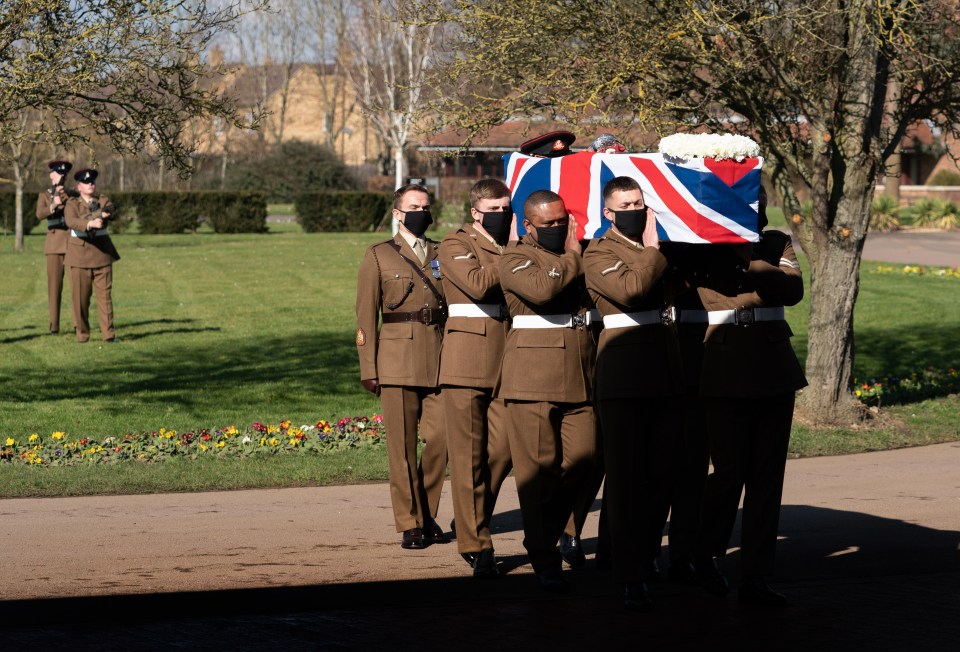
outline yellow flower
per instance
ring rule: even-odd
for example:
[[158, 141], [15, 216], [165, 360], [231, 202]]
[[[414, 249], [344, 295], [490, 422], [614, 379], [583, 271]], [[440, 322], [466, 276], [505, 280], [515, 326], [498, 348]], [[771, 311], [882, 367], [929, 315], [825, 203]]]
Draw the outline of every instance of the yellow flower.
[[30, 443], [37, 442], [35, 441], [39, 440], [39, 435], [35, 433], [30, 435], [29, 440]]
[[238, 434], [238, 430], [235, 426], [231, 425], [225, 430], [225, 434], [228, 435], [234, 435]]
[[277, 426], [273, 425], [269, 425], [267, 428], [267, 433], [270, 434], [276, 433], [280, 430]]
[[217, 442], [216, 447], [218, 448], [222, 448], [225, 446], [225, 442], [221, 440], [222, 441]]
[[297, 445], [299, 440], [298, 440], [294, 437], [289, 440], [289, 444], [293, 446], [295, 446]]
[[161, 427], [158, 432], [158, 434], [162, 436], [166, 434], [166, 432], [167, 432], [165, 428]]
[[266, 441], [266, 439], [265, 437], [261, 437], [259, 441], [259, 445], [261, 446], [265, 445]]
[[204, 444], [200, 444], [200, 449], [201, 451], [205, 451], [207, 450], [207, 446]]
[[13, 446], [15, 443], [15, 439], [11, 437], [8, 437], [6, 440], [6, 445], [9, 446]]
[[279, 440], [275, 437], [272, 437], [269, 441], [268, 443], [272, 446], [276, 446], [279, 444]]
[[53, 439], [58, 441], [64, 438], [65, 434], [64, 432], [59, 431], [52, 433], [52, 435], [51, 435]]

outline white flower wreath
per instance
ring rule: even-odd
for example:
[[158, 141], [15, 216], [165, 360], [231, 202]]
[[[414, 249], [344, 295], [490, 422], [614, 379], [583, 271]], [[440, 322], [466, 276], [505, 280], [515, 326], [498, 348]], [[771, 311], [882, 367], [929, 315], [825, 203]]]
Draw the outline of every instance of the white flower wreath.
[[695, 134], [680, 133], [662, 138], [659, 145], [659, 151], [668, 157], [685, 160], [693, 158], [712, 158], [716, 160], [733, 159], [739, 162], [747, 158], [758, 157], [760, 150], [758, 144], [749, 137], [731, 134], [711, 134], [707, 133]]

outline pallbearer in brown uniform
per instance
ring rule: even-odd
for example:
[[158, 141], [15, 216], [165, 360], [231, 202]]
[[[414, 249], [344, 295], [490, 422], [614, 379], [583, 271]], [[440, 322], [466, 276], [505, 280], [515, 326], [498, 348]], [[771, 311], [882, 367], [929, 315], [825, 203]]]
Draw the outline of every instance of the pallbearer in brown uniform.
[[[423, 236], [431, 221], [429, 194], [424, 186], [408, 185], [395, 191], [393, 215], [399, 223], [399, 231], [392, 239], [369, 246], [359, 269], [356, 304], [357, 329], [356, 342], [360, 363], [361, 382], [366, 389], [380, 396], [387, 435], [391, 497], [397, 531], [402, 533], [401, 548], [416, 549], [445, 541], [443, 531], [435, 521], [446, 471], [447, 454], [439, 380], [440, 351], [446, 311], [437, 243]], [[425, 444], [419, 465], [417, 459], [418, 427]]]
[[593, 315], [583, 276], [581, 252], [574, 225], [559, 194], [544, 190], [531, 193], [524, 205], [526, 235], [501, 255], [500, 282], [512, 319], [512, 328], [508, 335], [497, 396], [505, 400], [509, 440], [524, 526], [524, 544], [541, 587], [552, 592], [566, 589], [556, 545], [576, 499], [596, 459], [596, 425], [592, 403], [595, 345], [590, 325]]
[[114, 213], [114, 208], [107, 197], [96, 193], [97, 170], [85, 169], [74, 173], [79, 196], [70, 198], [64, 211], [65, 221], [70, 230], [65, 263], [69, 269], [77, 342], [86, 343], [90, 338], [89, 307], [92, 294], [96, 294], [98, 320], [103, 342], [116, 342], [113, 319], [112, 290], [112, 264], [120, 258], [108, 234], [108, 224]]
[[630, 177], [616, 177], [606, 184], [603, 195], [605, 217], [614, 223], [603, 237], [591, 243], [583, 257], [587, 286], [605, 325], [599, 340], [596, 376], [596, 402], [600, 417], [606, 476], [604, 488], [615, 578], [624, 586], [624, 605], [633, 611], [653, 608], [644, 583], [660, 553], [662, 534], [669, 508], [672, 484], [671, 469], [679, 451], [682, 375], [678, 344], [671, 312], [667, 310], [671, 296], [664, 284], [669, 262], [660, 251], [655, 219], [648, 215], [639, 183]]
[[[764, 579], [773, 574], [783, 480], [796, 391], [807, 383], [789, 340], [793, 333], [784, 318], [784, 306], [797, 304], [803, 297], [802, 274], [788, 234], [771, 230], [763, 231], [757, 244], [713, 246], [695, 275], [700, 297], [708, 315], [701, 381], [713, 470], [707, 480], [695, 566], [705, 589], [720, 596], [729, 590], [715, 558], [725, 556], [744, 488], [740, 550], [742, 573], [739, 595], [740, 600], [778, 606], [786, 603], [785, 597], [769, 588]], [[759, 205], [760, 229], [766, 225], [765, 193], [761, 190]]]
[[496, 562], [489, 527], [495, 494], [510, 468], [509, 446], [503, 423], [504, 415], [503, 401], [493, 397], [509, 326], [508, 314], [500, 284], [499, 258], [509, 238], [513, 224], [509, 188], [500, 180], [486, 179], [476, 183], [470, 192], [472, 222], [446, 237], [439, 248], [445, 298], [448, 303], [448, 317], [445, 328], [440, 370], [458, 551], [471, 566], [475, 578], [497, 577]]
[[44, 250], [46, 261], [49, 311], [49, 333], [58, 334], [59, 328], [64, 274], [65, 268], [64, 261], [67, 250], [69, 232], [64, 217], [64, 211], [67, 201], [73, 193], [65, 188], [64, 183], [67, 174], [73, 166], [69, 161], [56, 160], [49, 163], [51, 185], [49, 189], [39, 194], [36, 209], [37, 221], [46, 224], [47, 231], [44, 244]]

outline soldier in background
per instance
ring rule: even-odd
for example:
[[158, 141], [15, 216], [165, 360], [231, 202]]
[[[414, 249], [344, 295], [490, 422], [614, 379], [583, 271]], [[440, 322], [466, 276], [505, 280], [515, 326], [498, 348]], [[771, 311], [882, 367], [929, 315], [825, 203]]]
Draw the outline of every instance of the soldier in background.
[[[368, 391], [380, 396], [387, 435], [391, 497], [397, 531], [402, 533], [401, 548], [421, 549], [430, 544], [445, 542], [444, 533], [435, 520], [445, 477], [447, 454], [439, 380], [440, 353], [446, 310], [437, 243], [423, 236], [431, 221], [429, 193], [424, 186], [410, 184], [395, 191], [393, 214], [399, 225], [398, 233], [391, 239], [369, 246], [359, 268], [356, 303], [357, 330], [356, 343], [360, 362], [361, 382]], [[419, 465], [417, 459], [418, 427], [425, 444]]]
[[508, 187], [500, 180], [486, 179], [476, 183], [470, 191], [471, 214], [473, 221], [445, 238], [439, 248], [445, 298], [449, 303], [440, 366], [440, 372], [458, 550], [478, 578], [495, 578], [498, 572], [489, 527], [496, 495], [510, 468], [510, 453], [504, 423], [504, 401], [493, 396], [509, 327], [508, 314], [500, 284], [500, 256], [515, 226]]
[[79, 196], [68, 199], [64, 212], [65, 221], [70, 230], [65, 263], [69, 270], [76, 335], [78, 343], [86, 343], [90, 338], [89, 309], [92, 293], [96, 294], [98, 320], [103, 341], [111, 343], [116, 341], [112, 300], [112, 263], [120, 259], [108, 232], [108, 224], [114, 213], [114, 207], [106, 196], [97, 194], [97, 171], [93, 169], [83, 169], [74, 174]]
[[64, 261], [67, 251], [69, 232], [64, 217], [64, 210], [68, 199], [77, 194], [65, 188], [64, 182], [67, 174], [72, 169], [72, 163], [64, 160], [55, 160], [48, 163], [51, 186], [37, 196], [36, 217], [38, 222], [46, 222], [47, 231], [44, 243], [44, 251], [46, 262], [49, 312], [49, 333], [59, 334], [60, 317], [65, 266]]

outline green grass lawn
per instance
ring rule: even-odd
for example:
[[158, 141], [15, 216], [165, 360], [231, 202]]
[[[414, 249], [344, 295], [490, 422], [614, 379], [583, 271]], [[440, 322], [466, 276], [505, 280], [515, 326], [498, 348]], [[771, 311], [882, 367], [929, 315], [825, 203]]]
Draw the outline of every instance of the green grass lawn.
[[[95, 324], [90, 343], [78, 345], [70, 331], [69, 294], [65, 301], [61, 336], [48, 336], [43, 235], [27, 236], [27, 253], [13, 253], [11, 237], [0, 238], [0, 265], [5, 277], [0, 292], [0, 437], [67, 431], [73, 435], [100, 437], [165, 428], [181, 431], [291, 419], [295, 424], [377, 413], [380, 403], [360, 387], [354, 340], [353, 309], [357, 267], [365, 246], [386, 237], [382, 234], [303, 234], [297, 225], [273, 225], [266, 235], [120, 235], [113, 237], [123, 259], [114, 266], [114, 303], [118, 345], [101, 344]], [[125, 470], [106, 467], [48, 469], [0, 466], [0, 495], [63, 495], [83, 486], [79, 493], [183, 490], [375, 480], [386, 477], [384, 448], [338, 454], [297, 462], [278, 457], [255, 463], [239, 460], [168, 464]], [[880, 274], [875, 263], [864, 262], [856, 315], [857, 349], [856, 375], [860, 380], [932, 367], [960, 366], [960, 340], [955, 333], [960, 318], [960, 283], [957, 279]], [[960, 406], [955, 396], [889, 408], [907, 426], [874, 432], [795, 431], [792, 454], [825, 454], [960, 439]], [[787, 310], [799, 355], [805, 354], [807, 302]]]

